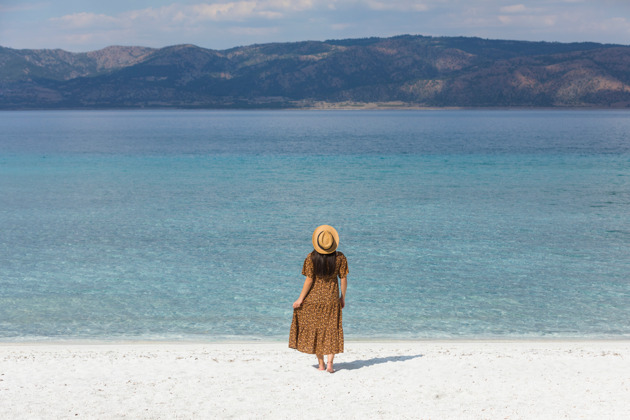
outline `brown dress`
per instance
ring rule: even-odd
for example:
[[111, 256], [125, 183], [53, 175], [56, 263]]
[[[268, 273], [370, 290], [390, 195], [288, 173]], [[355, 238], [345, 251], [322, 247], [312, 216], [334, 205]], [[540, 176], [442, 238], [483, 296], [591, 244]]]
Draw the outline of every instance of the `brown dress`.
[[302, 274], [313, 279], [313, 283], [310, 290], [299, 308], [294, 309], [289, 339], [289, 347], [310, 354], [333, 354], [342, 353], [344, 349], [344, 342], [342, 324], [342, 309], [339, 301], [340, 293], [337, 279], [346, 277], [348, 273], [348, 267], [346, 258], [341, 252], [337, 251], [335, 273], [325, 278], [318, 278], [314, 276], [314, 269], [310, 254], [305, 258]]

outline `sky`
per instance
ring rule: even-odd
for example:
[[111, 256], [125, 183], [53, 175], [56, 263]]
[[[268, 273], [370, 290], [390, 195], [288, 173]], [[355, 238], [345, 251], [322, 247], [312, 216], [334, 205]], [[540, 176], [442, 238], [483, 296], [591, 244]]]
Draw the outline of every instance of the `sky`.
[[59, 48], [74, 52], [87, 52], [113, 45], [140, 46], [157, 48], [177, 44], [194, 44], [201, 47], [219, 50], [260, 43], [392, 36], [404, 34], [435, 36], [474, 36], [483, 38], [559, 42], [578, 42], [587, 41], [630, 45], [630, 0], [343, 0], [53, 0], [0, 0], [0, 46], [21, 49]]

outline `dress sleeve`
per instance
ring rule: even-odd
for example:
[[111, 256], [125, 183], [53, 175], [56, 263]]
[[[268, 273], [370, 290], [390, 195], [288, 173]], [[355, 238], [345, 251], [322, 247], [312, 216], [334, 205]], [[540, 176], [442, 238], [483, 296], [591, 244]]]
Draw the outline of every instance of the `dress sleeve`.
[[346, 255], [341, 254], [340, 257], [339, 274], [338, 272], [339, 278], [343, 278], [347, 276], [349, 272], [347, 260], [345, 256]]
[[302, 274], [303, 275], [307, 277], [314, 278], [314, 269], [310, 253], [306, 258], [303, 265]]

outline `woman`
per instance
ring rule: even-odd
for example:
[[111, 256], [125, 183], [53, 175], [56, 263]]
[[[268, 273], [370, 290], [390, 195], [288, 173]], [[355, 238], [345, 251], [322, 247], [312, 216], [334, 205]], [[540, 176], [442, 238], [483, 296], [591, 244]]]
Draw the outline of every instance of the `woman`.
[[[300, 295], [293, 305], [294, 311], [289, 340], [289, 347], [305, 353], [316, 355], [319, 365], [319, 370], [334, 373], [333, 363], [334, 355], [343, 352], [344, 342], [342, 324], [342, 309], [345, 305], [348, 269], [346, 257], [337, 250], [339, 242], [339, 235], [333, 227], [327, 225], [323, 225], [315, 229], [312, 238], [314, 250], [305, 258], [302, 273], [306, 278]], [[324, 355], [327, 355], [327, 366], [324, 362]], [[338, 277], [342, 282], [339, 288]]]

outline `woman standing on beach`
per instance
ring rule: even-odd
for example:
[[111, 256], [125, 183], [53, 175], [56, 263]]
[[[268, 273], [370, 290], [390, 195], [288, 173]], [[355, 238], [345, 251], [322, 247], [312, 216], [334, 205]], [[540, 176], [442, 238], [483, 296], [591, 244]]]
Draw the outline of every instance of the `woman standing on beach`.
[[[319, 365], [319, 369], [334, 373], [333, 364], [334, 355], [343, 352], [344, 346], [342, 323], [342, 309], [345, 305], [345, 299], [347, 284], [348, 265], [345, 256], [337, 250], [339, 242], [339, 235], [333, 227], [326, 225], [322, 225], [315, 229], [312, 239], [314, 249], [306, 258], [303, 265], [302, 273], [306, 278], [300, 296], [293, 304], [294, 311], [289, 340], [289, 347], [305, 353], [316, 355]], [[327, 366], [324, 362], [324, 355], [327, 355]], [[339, 287], [338, 278], [340, 279], [341, 287]]]

